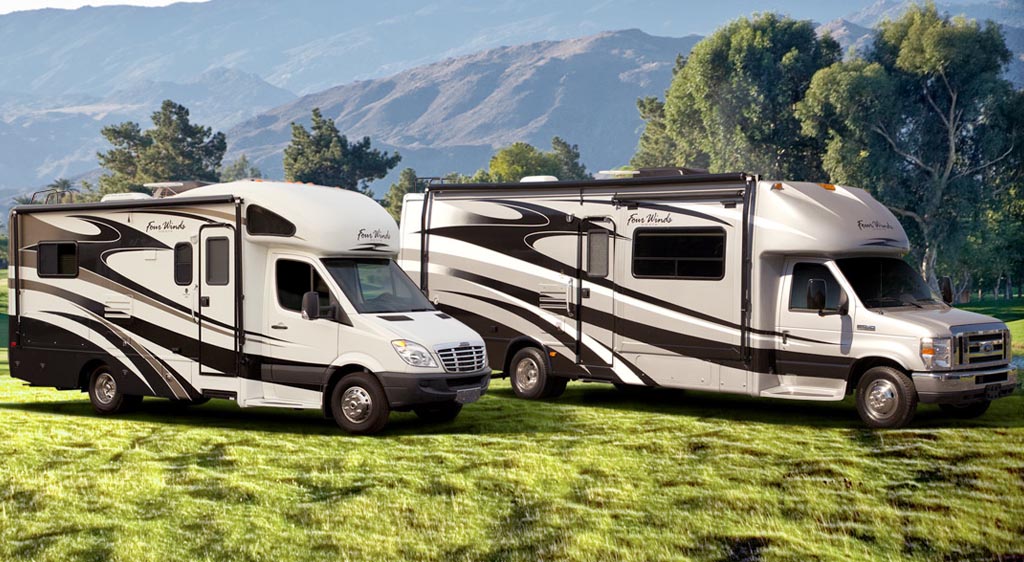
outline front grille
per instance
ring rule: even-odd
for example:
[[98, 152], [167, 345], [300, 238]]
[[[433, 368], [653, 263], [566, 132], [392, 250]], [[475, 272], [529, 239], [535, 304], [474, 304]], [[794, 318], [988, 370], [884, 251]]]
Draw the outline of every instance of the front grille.
[[446, 371], [453, 373], [464, 373], [477, 371], [483, 369], [486, 364], [486, 354], [484, 346], [459, 346], [437, 349], [437, 353], [441, 360]]
[[958, 335], [956, 339], [956, 352], [957, 364], [964, 365], [972, 365], [1006, 361], [1009, 357], [1009, 333], [1004, 330], [991, 330], [987, 331], [968, 332]]

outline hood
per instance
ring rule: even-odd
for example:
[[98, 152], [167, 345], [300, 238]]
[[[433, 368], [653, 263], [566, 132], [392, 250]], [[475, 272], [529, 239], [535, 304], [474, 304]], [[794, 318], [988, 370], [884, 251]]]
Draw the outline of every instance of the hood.
[[433, 350], [439, 345], [449, 347], [443, 344], [456, 344], [467, 343], [473, 345], [483, 345], [483, 339], [479, 334], [458, 320], [440, 311], [420, 311], [418, 312], [365, 314], [365, 318], [374, 318], [378, 326], [392, 333], [396, 339], [405, 339], [419, 344]]
[[[887, 320], [879, 324], [884, 323], [885, 327], [879, 326], [879, 332], [894, 335], [903, 335], [915, 333], [923, 337], [949, 335], [951, 327], [995, 323], [1004, 324], [1000, 320], [986, 315], [955, 308], [942, 308], [935, 306], [927, 306], [923, 308], [876, 309], [869, 311]], [[884, 310], [884, 314], [878, 313]]]

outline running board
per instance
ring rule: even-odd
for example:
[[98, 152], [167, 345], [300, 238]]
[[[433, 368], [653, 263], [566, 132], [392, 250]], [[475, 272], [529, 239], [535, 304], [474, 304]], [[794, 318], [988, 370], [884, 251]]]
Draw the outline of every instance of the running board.
[[207, 398], [225, 399], [232, 400], [237, 400], [237, 394], [232, 391], [228, 391], [212, 389], [205, 389], [202, 391], [202, 395]]
[[303, 409], [319, 409], [322, 405], [297, 402], [268, 399], [250, 399], [238, 404], [242, 407], [269, 407], [280, 408]]
[[820, 401], [837, 401], [842, 400], [845, 396], [845, 388], [839, 388], [836, 389], [806, 386], [788, 385], [780, 385], [761, 391], [759, 397], [790, 399]]

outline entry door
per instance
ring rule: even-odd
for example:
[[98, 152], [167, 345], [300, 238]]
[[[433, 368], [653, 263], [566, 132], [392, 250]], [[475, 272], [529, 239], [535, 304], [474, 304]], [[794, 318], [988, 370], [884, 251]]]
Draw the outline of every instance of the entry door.
[[237, 306], [235, 290], [235, 264], [234, 229], [226, 225], [205, 226], [200, 230], [197, 304], [200, 375], [237, 376], [237, 331], [236, 322]]
[[268, 346], [270, 357], [265, 360], [264, 378], [275, 384], [271, 392], [275, 397], [300, 401], [307, 397], [301, 391], [320, 390], [328, 367], [338, 357], [339, 323], [328, 317], [311, 320], [303, 318], [301, 312], [302, 297], [306, 292], [315, 291], [319, 294], [321, 309], [325, 312], [330, 305], [340, 306], [325, 281], [325, 271], [320, 271], [314, 261], [305, 257], [281, 253], [272, 253], [270, 263], [270, 280], [266, 297], [264, 333], [273, 338], [274, 346]]
[[[850, 363], [849, 357], [852, 340], [852, 317], [854, 313], [851, 302], [849, 314], [845, 316], [837, 314], [842, 288], [829, 264], [821, 260], [806, 259], [802, 260], [790, 260], [786, 265], [786, 274], [779, 300], [778, 330], [782, 335], [782, 340], [776, 354], [776, 369], [779, 374], [827, 378], [846, 378]], [[824, 316], [808, 307], [807, 296], [808, 283], [813, 279], [824, 280], [827, 288]]]
[[615, 334], [613, 286], [615, 223], [605, 217], [583, 219], [580, 223], [580, 233], [578, 247], [579, 264], [575, 286], [576, 319], [578, 354], [581, 364], [588, 366], [611, 367]]

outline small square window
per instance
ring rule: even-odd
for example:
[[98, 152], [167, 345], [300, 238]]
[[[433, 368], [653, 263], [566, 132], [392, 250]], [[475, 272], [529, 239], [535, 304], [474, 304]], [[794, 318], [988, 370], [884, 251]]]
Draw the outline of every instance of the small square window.
[[73, 242], [42, 242], [38, 243], [37, 268], [38, 277], [77, 277], [79, 265], [78, 260], [77, 244]]

